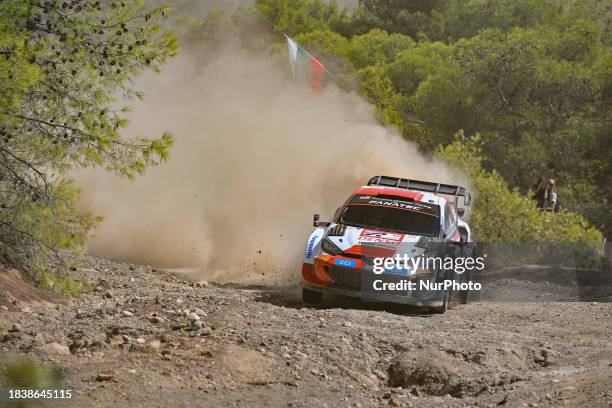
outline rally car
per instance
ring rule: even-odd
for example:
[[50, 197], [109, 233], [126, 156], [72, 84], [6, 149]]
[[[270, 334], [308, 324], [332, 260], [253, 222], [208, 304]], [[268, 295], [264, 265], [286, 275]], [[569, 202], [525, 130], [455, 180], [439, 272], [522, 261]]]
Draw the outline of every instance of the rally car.
[[[313, 304], [320, 303], [324, 292], [359, 297], [364, 301], [379, 301], [429, 307], [433, 312], [444, 313], [451, 298], [450, 290], [412, 290], [387, 292], [371, 290], [369, 283], [374, 279], [434, 282], [441, 282], [449, 279], [468, 279], [468, 275], [452, 276], [453, 272], [440, 267], [405, 268], [398, 271], [393, 267], [387, 268], [378, 276], [372, 273], [376, 258], [407, 254], [413, 257], [452, 254], [457, 257], [457, 251], [465, 255], [465, 244], [471, 242], [471, 229], [461, 218], [472, 202], [469, 190], [458, 186], [385, 176], [375, 176], [366, 185], [359, 188], [337, 209], [331, 222], [320, 222], [318, 213], [314, 215], [314, 230], [308, 239], [302, 268], [303, 288], [303, 302]], [[459, 197], [463, 197], [463, 207], [459, 207]]]

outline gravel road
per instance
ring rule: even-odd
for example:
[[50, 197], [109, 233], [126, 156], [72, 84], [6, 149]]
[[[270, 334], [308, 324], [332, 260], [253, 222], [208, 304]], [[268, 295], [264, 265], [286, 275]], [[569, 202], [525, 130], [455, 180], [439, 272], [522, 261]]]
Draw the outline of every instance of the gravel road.
[[[529, 301], [530, 296], [523, 296], [523, 301], [490, 302], [482, 300], [466, 305], [457, 305], [443, 315], [432, 315], [423, 310], [362, 303], [342, 298], [328, 298], [317, 308], [303, 306], [298, 288], [275, 288], [196, 282], [145, 266], [132, 265], [99, 258], [89, 258], [83, 268], [71, 273], [93, 285], [77, 299], [64, 299], [33, 288], [15, 273], [5, 269], [0, 276], [0, 353], [5, 356], [26, 354], [63, 371], [67, 385], [75, 390], [76, 398], [63, 405], [83, 407], [365, 407], [395, 406], [410, 407], [559, 407], [612, 407], [612, 304], [608, 301], [569, 302]], [[524, 295], [529, 287], [525, 282], [511, 279], [501, 282], [506, 293], [514, 288]]]

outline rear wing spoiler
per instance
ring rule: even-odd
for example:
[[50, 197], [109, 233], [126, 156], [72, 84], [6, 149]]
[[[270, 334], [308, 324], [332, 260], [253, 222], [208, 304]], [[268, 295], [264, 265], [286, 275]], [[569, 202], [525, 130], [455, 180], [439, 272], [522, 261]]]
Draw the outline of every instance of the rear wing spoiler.
[[[465, 206], [468, 207], [471, 205], [471, 194], [466, 188], [458, 186], [417, 180], [413, 180], [387, 176], [375, 176], [368, 181], [367, 185], [372, 186], [382, 186], [400, 188], [411, 190], [421, 191], [458, 197], [459, 196], [463, 197]], [[457, 198], [454, 203], [457, 207]]]

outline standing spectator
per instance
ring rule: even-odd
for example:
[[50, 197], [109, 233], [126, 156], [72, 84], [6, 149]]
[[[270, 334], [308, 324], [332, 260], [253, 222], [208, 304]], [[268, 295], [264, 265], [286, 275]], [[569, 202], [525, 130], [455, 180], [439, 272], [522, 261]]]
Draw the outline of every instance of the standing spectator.
[[546, 193], [545, 191], [547, 182], [548, 181], [543, 178], [539, 178], [537, 182], [534, 184], [533, 188], [534, 192], [532, 196], [532, 199], [536, 201], [536, 204], [537, 208], [543, 208], [544, 206], [545, 195]]
[[555, 186], [555, 180], [551, 178], [548, 182], [548, 187], [546, 191], [546, 207], [544, 208], [546, 211], [550, 211], [559, 212], [559, 202], [557, 194], [554, 190]]
[[534, 193], [532, 197], [537, 203], [537, 208], [547, 211], [554, 212], [558, 212], [560, 207], [557, 193], [554, 190], [556, 184], [554, 179], [550, 179], [544, 180], [540, 179], [536, 185]]

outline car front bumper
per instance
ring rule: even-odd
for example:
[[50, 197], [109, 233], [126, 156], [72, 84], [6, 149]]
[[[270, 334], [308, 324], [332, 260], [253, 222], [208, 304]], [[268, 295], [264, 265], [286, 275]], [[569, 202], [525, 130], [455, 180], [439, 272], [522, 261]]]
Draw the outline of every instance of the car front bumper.
[[374, 294], [370, 293], [364, 296], [361, 291], [348, 288], [338, 287], [333, 286], [321, 287], [310, 285], [304, 282], [303, 287], [309, 290], [326, 294], [332, 294], [346, 296], [356, 298], [360, 298], [363, 302], [404, 304], [413, 306], [432, 307], [439, 307], [443, 306], [442, 294], [440, 294], [440, 300], [428, 299], [420, 299], [413, 296], [411, 292], [409, 292], [405, 295], [392, 295], [385, 293], [378, 293]]

